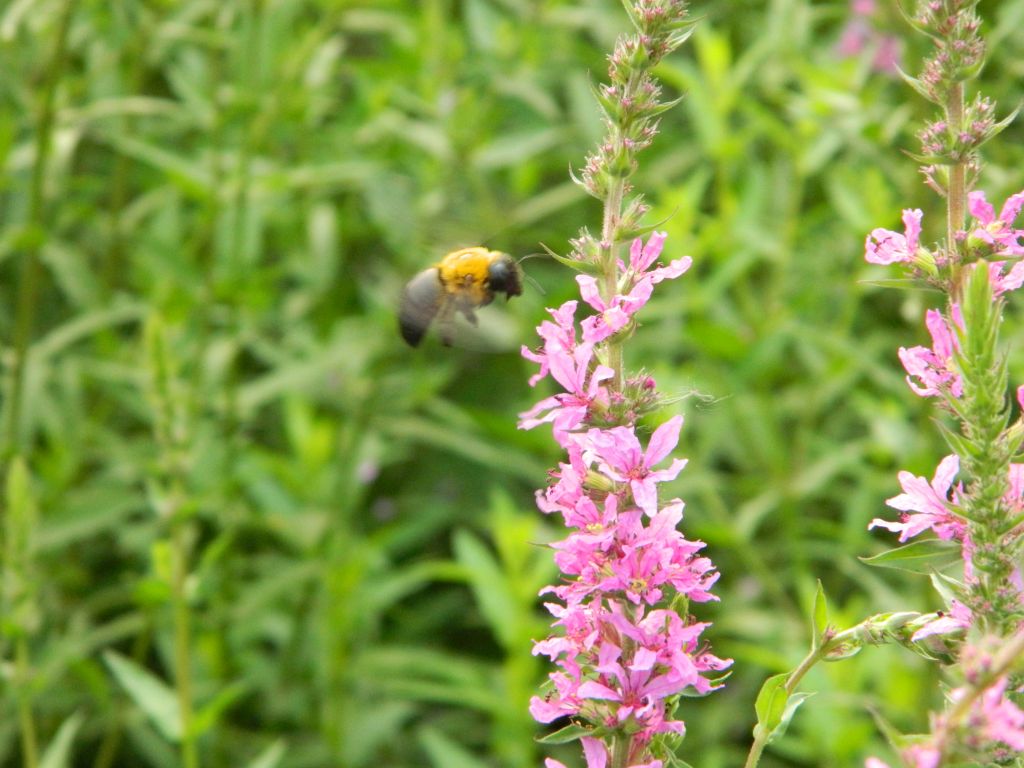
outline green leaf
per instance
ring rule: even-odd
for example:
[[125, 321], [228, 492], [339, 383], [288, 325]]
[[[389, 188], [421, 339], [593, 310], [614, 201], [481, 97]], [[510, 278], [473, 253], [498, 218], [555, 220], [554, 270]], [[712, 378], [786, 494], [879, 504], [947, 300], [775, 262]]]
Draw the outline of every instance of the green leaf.
[[552, 733], [536, 739], [537, 743], [544, 744], [561, 744], [573, 742], [585, 736], [591, 735], [592, 731], [577, 724], [570, 724]]
[[790, 695], [784, 688], [791, 673], [781, 673], [767, 679], [760, 690], [755, 705], [758, 721], [754, 729], [755, 737], [761, 734], [766, 735], [766, 745], [783, 736], [798, 707], [813, 694], [800, 692]]
[[212, 699], [196, 712], [196, 716], [191, 728], [193, 735], [200, 736], [215, 726], [222, 713], [246, 693], [247, 688], [243, 683], [237, 682], [222, 688]]
[[487, 768], [488, 763], [470, 752], [436, 728], [424, 727], [418, 730], [418, 740], [428, 756], [431, 765], [437, 768]]
[[173, 742], [179, 742], [183, 733], [178, 699], [175, 691], [160, 679], [133, 661], [113, 651], [106, 651], [103, 655], [103, 659], [115, 677], [134, 702], [147, 716], [164, 737]]
[[959, 562], [962, 558], [961, 548], [956, 542], [937, 539], [928, 539], [919, 541], [866, 558], [858, 558], [864, 563], [871, 566], [897, 569], [913, 573], [929, 574]]
[[582, 272], [595, 275], [599, 273], [600, 268], [588, 262], [581, 261], [560, 255], [551, 249], [542, 242], [540, 245], [548, 255], [564, 266], [568, 267], [578, 272]]
[[827, 620], [828, 609], [827, 602], [822, 583], [819, 578], [817, 585], [812, 613], [812, 619], [813, 641], [814, 647], [818, 646], [828, 627]]
[[284, 740], [277, 740], [250, 762], [245, 768], [276, 768], [286, 753], [286, 746]]
[[75, 737], [85, 718], [80, 712], [76, 712], [67, 718], [60, 727], [44, 753], [39, 764], [39, 768], [67, 768], [70, 764], [71, 750]]
[[812, 696], [813, 692], [798, 692], [789, 696], [779, 724], [772, 732], [767, 743], [771, 743], [784, 735], [792, 719], [800, 705]]
[[785, 688], [790, 673], [781, 673], [768, 678], [762, 686], [755, 702], [755, 710], [758, 722], [755, 728], [755, 732], [759, 729], [770, 734], [781, 722], [789, 695]]
[[515, 638], [513, 631], [512, 619], [518, 614], [514, 600], [510, 592], [509, 584], [499, 562], [480, 540], [467, 531], [459, 529], [454, 536], [454, 551], [457, 562], [464, 567], [468, 582], [474, 594], [475, 600], [491, 630], [505, 648], [510, 648]]

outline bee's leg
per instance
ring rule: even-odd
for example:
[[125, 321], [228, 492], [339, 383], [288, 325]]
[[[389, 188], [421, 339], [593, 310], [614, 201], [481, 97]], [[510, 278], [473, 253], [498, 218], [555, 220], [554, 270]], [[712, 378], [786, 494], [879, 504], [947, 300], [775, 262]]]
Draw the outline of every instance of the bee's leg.
[[478, 326], [478, 319], [473, 307], [467, 303], [459, 307], [461, 312], [468, 322], [474, 326]]

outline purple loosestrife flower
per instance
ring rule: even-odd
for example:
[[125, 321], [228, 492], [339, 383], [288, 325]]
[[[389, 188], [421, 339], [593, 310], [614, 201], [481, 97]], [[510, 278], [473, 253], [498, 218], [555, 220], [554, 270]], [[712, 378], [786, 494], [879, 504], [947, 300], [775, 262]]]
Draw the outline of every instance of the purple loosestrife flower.
[[[609, 757], [606, 746], [599, 740], [591, 737], [583, 737], [581, 741], [586, 762], [586, 768], [607, 768]], [[655, 760], [648, 762], [631, 764], [628, 768], [662, 768], [663, 764], [662, 760]], [[549, 757], [545, 762], [546, 768], [567, 768], [564, 764]]]
[[954, 598], [950, 600], [950, 608], [948, 613], [939, 612], [934, 619], [928, 622], [914, 633], [911, 637], [911, 641], [917, 642], [930, 636], [951, 634], [966, 631], [971, 624], [973, 616], [969, 608]]
[[592, 344], [587, 343], [576, 347], [571, 353], [547, 356], [547, 365], [551, 376], [567, 390], [541, 401], [528, 411], [521, 414], [519, 428], [527, 430], [546, 422], [552, 422], [554, 438], [562, 447], [566, 445], [568, 432], [581, 425], [593, 408], [606, 408], [608, 401], [608, 392], [602, 384], [614, 375], [612, 369], [603, 365], [591, 366], [594, 351]]
[[[901, 347], [898, 351], [898, 355], [907, 373], [907, 383], [914, 392], [922, 397], [939, 396], [945, 393], [959, 399], [963, 391], [963, 382], [953, 363], [954, 354], [960, 349], [956, 333], [950, 328], [948, 322], [938, 310], [927, 310], [925, 322], [934, 342], [932, 348], [917, 346], [909, 349]], [[953, 303], [951, 310], [953, 321], [962, 332], [963, 320], [959, 306]]]
[[1002, 256], [1024, 256], [1024, 246], [1020, 242], [1024, 230], [1015, 229], [1011, 226], [1024, 204], [1024, 192], [1016, 193], [1006, 200], [998, 217], [995, 216], [994, 208], [987, 200], [984, 191], [973, 191], [968, 194], [968, 209], [976, 224], [967, 234], [967, 238], [988, 244], [992, 250], [989, 255]]
[[652, 470], [653, 466], [661, 462], [676, 446], [683, 420], [682, 416], [676, 416], [658, 427], [652, 435], [645, 452], [631, 427], [617, 427], [607, 430], [591, 430], [583, 452], [599, 458], [599, 469], [615, 482], [628, 483], [635, 503], [647, 514], [653, 516], [657, 507], [656, 483], [673, 480], [686, 465], [686, 460], [674, 459], [667, 470]]
[[921, 220], [923, 215], [920, 209], [905, 209], [902, 214], [906, 232], [902, 234], [881, 228], [874, 229], [868, 236], [865, 242], [865, 258], [868, 262], [881, 265], [886, 265], [901, 262], [912, 262], [919, 245], [919, 238], [921, 231]]
[[955, 504], [956, 495], [961, 489], [952, 489], [954, 479], [959, 470], [959, 457], [954, 454], [946, 457], [941, 461], [931, 482], [901, 470], [898, 477], [904, 492], [886, 501], [888, 505], [904, 513], [899, 523], [876, 518], [870, 523], [869, 528], [880, 527], [900, 533], [899, 541], [903, 542], [926, 530], [933, 529], [938, 537], [945, 540], [962, 539], [965, 529], [965, 522], [950, 510], [950, 505]]
[[576, 348], [575, 327], [574, 317], [578, 301], [572, 300], [566, 302], [557, 309], [547, 309], [556, 322], [544, 321], [536, 330], [544, 342], [539, 352], [534, 352], [524, 345], [521, 349], [522, 356], [540, 365], [540, 371], [529, 379], [530, 387], [534, 386], [549, 373], [551, 359], [571, 352]]
[[[547, 375], [564, 390], [546, 398], [521, 415], [520, 428], [531, 429], [551, 422], [554, 437], [568, 455], [550, 475], [550, 485], [536, 493], [540, 511], [560, 514], [570, 533], [551, 545], [563, 581], [541, 590], [559, 599], [545, 605], [554, 618], [554, 634], [534, 644], [534, 654], [547, 656], [555, 666], [544, 696], [534, 696], [529, 707], [534, 718], [546, 724], [567, 716], [612, 738], [629, 739], [629, 766], [651, 768], [663, 765], [646, 750], [657, 734], [683, 734], [686, 726], [672, 714], [681, 693], [706, 694], [721, 685], [707, 676], [732, 664], [713, 655], [699, 637], [708, 625], [678, 613], [669, 606], [717, 599], [709, 591], [719, 576], [710, 560], [700, 554], [705, 544], [688, 540], [678, 529], [685, 505], [680, 499], [659, 500], [659, 484], [675, 479], [687, 461], [673, 458], [667, 468], [657, 469], [676, 448], [684, 418], [676, 416], [657, 427], [644, 442], [631, 419], [647, 408], [626, 401], [613, 426], [605, 426], [610, 403], [649, 396], [655, 382], [646, 377], [636, 391], [610, 391], [611, 370], [599, 362], [599, 344], [628, 325], [633, 315], [647, 302], [655, 285], [685, 273], [692, 260], [678, 259], [665, 266], [654, 266], [664, 244], [665, 234], [655, 233], [646, 242], [636, 238], [619, 282], [622, 292], [608, 302], [601, 299], [596, 281], [588, 276], [578, 277], [582, 298], [599, 313], [583, 320], [577, 335], [575, 321], [576, 302], [566, 302], [536, 329], [543, 342], [539, 351], [524, 350], [522, 355], [541, 366], [532, 383]], [[581, 739], [588, 768], [607, 766], [610, 755], [607, 741], [588, 736]], [[549, 768], [562, 765], [549, 759]]]

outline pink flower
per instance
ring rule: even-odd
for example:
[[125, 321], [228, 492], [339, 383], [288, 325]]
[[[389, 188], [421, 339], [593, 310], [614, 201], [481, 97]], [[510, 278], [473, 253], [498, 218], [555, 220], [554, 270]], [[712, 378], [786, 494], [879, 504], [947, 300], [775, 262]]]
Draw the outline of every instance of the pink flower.
[[902, 751], [901, 755], [909, 768], [938, 768], [942, 754], [939, 749], [927, 743], [925, 744], [913, 745]]
[[596, 278], [589, 275], [579, 275], [575, 278], [580, 287], [581, 297], [599, 313], [581, 321], [584, 340], [589, 343], [597, 343], [611, 336], [622, 329], [629, 323], [630, 317], [649, 301], [653, 286], [650, 281], [639, 281], [627, 295], [615, 295], [609, 304], [601, 297]]
[[583, 702], [578, 694], [579, 683], [579, 676], [573, 676], [558, 672], [551, 672], [548, 677], [554, 685], [555, 692], [544, 698], [537, 696], [532, 697], [529, 704], [529, 712], [538, 723], [549, 723], [562, 717], [575, 715], [579, 712]]
[[902, 470], [898, 476], [904, 492], [888, 500], [887, 505], [905, 513], [901, 517], [902, 522], [892, 522], [877, 518], [872, 521], [868, 528], [881, 527], [900, 534], [899, 541], [903, 542], [931, 528], [939, 538], [946, 540], [955, 538], [962, 539], [966, 528], [964, 521], [950, 510], [957, 491], [951, 491], [953, 480], [959, 470], [959, 457], [950, 454], [941, 461], [931, 482]]
[[938, 614], [936, 618], [919, 629], [912, 635], [911, 640], [916, 642], [930, 636], [949, 634], [966, 630], [970, 625], [973, 617], [971, 610], [956, 599], [952, 599], [950, 605], [950, 612], [946, 614]]
[[571, 355], [576, 348], [575, 326], [574, 317], [578, 302], [574, 300], [563, 303], [558, 309], [547, 309], [556, 322], [544, 321], [537, 328], [537, 332], [544, 342], [540, 352], [534, 352], [524, 345], [521, 349], [522, 356], [540, 365], [540, 371], [529, 379], [529, 385], [533, 386], [548, 374], [551, 359]]
[[609, 620], [622, 635], [631, 639], [636, 644], [632, 662], [628, 668], [633, 671], [650, 670], [660, 665], [672, 673], [685, 685], [691, 686], [701, 695], [721, 686], [714, 686], [699, 673], [707, 671], [717, 671], [727, 668], [732, 664], [732, 660], [718, 658], [709, 653], [699, 653], [699, 636], [709, 624], [696, 622], [686, 625], [675, 611], [651, 610], [639, 622], [636, 615], [629, 619], [621, 610], [611, 611]]
[[906, 232], [902, 234], [881, 228], [876, 228], [870, 233], [865, 242], [865, 259], [870, 263], [885, 265], [900, 262], [911, 262], [919, 244], [919, 238], [921, 230], [921, 221], [923, 214], [920, 209], [905, 209], [902, 216]]
[[673, 279], [680, 276], [688, 270], [692, 264], [692, 257], [686, 256], [672, 261], [668, 266], [660, 267], [650, 270], [648, 269], [661, 253], [667, 233], [653, 232], [645, 245], [641, 238], [636, 238], [631, 245], [629, 261], [629, 270], [626, 276], [627, 280], [649, 279], [652, 284], [656, 284], [666, 279]]
[[[606, 768], [609, 758], [607, 749], [600, 740], [590, 737], [581, 737], [586, 763], [586, 768]], [[641, 764], [631, 764], [628, 768], [662, 768], [663, 764], [661, 760], [654, 760]], [[546, 768], [566, 768], [563, 763], [548, 757], [545, 761]]]
[[975, 228], [968, 233], [970, 237], [988, 244], [993, 250], [994, 255], [1024, 256], [1024, 246], [1019, 241], [1024, 234], [1024, 230], [1015, 229], [1011, 226], [1024, 204], [1024, 192], [1020, 192], [1008, 198], [1004, 204], [999, 216], [995, 216], [993, 205], [987, 202], [984, 191], [976, 190], [968, 194], [968, 210], [977, 222]]
[[611, 725], [623, 724], [632, 719], [642, 726], [643, 738], [666, 732], [683, 733], [685, 728], [683, 722], [666, 720], [664, 698], [681, 692], [686, 687], [671, 673], [654, 673], [648, 670], [628, 671], [620, 662], [620, 649], [606, 642], [602, 647], [603, 652], [596, 669], [601, 675], [600, 680], [590, 680], [579, 686], [579, 695], [584, 698], [615, 703], [611, 711]]
[[1024, 751], [1024, 712], [1004, 696], [1008, 678], [1004, 677], [985, 691], [972, 709], [972, 725], [981, 722], [983, 735], [990, 741], [1001, 742], [1015, 750]]
[[[614, 481], [629, 484], [635, 504], [652, 517], [657, 510], [657, 483], [674, 479], [686, 464], [686, 460], [674, 459], [668, 469], [655, 471], [652, 467], [663, 460], [675, 448], [683, 421], [683, 416], [675, 416], [657, 428], [652, 435], [646, 451], [642, 449], [632, 427], [617, 427], [607, 430], [591, 430], [587, 434], [588, 438], [589, 453], [597, 459], [601, 471]], [[586, 460], [588, 451], [586, 447], [583, 454]]]
[[1003, 272], [1006, 262], [996, 261], [989, 265], [989, 274], [994, 296], [999, 296], [1008, 291], [1017, 290], [1024, 282], [1024, 261], [1017, 261], [1004, 276]]
[[[926, 325], [932, 337], [933, 345], [931, 349], [919, 345], [909, 349], [901, 347], [897, 353], [908, 375], [906, 380], [911, 389], [920, 396], [935, 396], [945, 394], [958, 398], [962, 395], [963, 389], [962, 379], [956, 369], [953, 355], [960, 349], [958, 338], [941, 313], [937, 310], [928, 310], [926, 314]], [[963, 321], [959, 305], [953, 303], [951, 310], [953, 320], [958, 328], [963, 329]]]
[[566, 447], [568, 453], [569, 463], [560, 463], [558, 469], [548, 472], [555, 482], [544, 489], [536, 492], [537, 507], [544, 513], [560, 512], [564, 516], [573, 512], [578, 501], [583, 495], [583, 484], [587, 476], [588, 469], [582, 458], [582, 448], [578, 445], [571, 444]]
[[563, 447], [567, 445], [567, 433], [586, 421], [591, 409], [596, 405], [607, 405], [609, 395], [601, 383], [613, 377], [613, 369], [603, 365], [597, 365], [590, 372], [590, 365], [594, 347], [586, 343], [572, 351], [557, 351], [546, 355], [546, 365], [552, 377], [568, 391], [539, 401], [531, 410], [520, 414], [519, 429], [531, 429], [543, 423], [552, 422], [554, 439]]
[[674, 279], [687, 271], [693, 263], [689, 256], [674, 260], [667, 266], [650, 267], [661, 253], [667, 234], [654, 232], [645, 245], [641, 238], [636, 238], [631, 245], [628, 270], [619, 262], [624, 273], [620, 281], [619, 290], [627, 290], [624, 294], [618, 293], [607, 303], [601, 296], [596, 278], [589, 275], [578, 275], [576, 279], [580, 287], [581, 297], [598, 313], [581, 322], [584, 340], [590, 343], [597, 343], [609, 337], [626, 327], [632, 316], [647, 303], [655, 285], [667, 279]]

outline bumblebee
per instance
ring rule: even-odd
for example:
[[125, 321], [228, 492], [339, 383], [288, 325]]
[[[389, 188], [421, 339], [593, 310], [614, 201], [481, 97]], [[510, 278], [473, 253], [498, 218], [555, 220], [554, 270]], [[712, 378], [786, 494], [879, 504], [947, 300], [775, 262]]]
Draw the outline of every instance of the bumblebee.
[[473, 325], [477, 324], [475, 310], [491, 303], [497, 293], [504, 293], [507, 299], [521, 294], [523, 277], [519, 264], [508, 254], [478, 246], [461, 249], [447, 254], [436, 264], [420, 272], [408, 282], [402, 292], [399, 309], [399, 326], [402, 337], [413, 347], [418, 346], [431, 323], [436, 319], [443, 343], [448, 346], [452, 345], [455, 313], [459, 312]]

